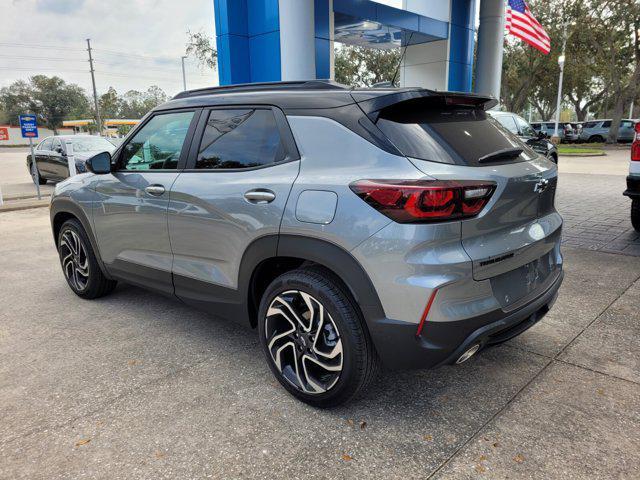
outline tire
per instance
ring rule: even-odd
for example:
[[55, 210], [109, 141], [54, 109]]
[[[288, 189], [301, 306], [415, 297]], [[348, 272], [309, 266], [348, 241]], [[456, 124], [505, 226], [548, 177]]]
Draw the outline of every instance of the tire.
[[604, 138], [602, 136], [598, 135], [593, 135], [595, 136], [591, 136], [588, 141], [590, 143], [602, 143], [604, 142]]
[[636, 231], [640, 232], [640, 198], [636, 198], [632, 200], [631, 211], [631, 222], [633, 227]]
[[[36, 176], [37, 166], [32, 162], [30, 165], [30, 169], [33, 182], [36, 183]], [[44, 185], [47, 183], [47, 179], [42, 177], [38, 171], [37, 180], [39, 185]]]
[[99, 265], [87, 235], [79, 221], [71, 219], [62, 224], [58, 237], [58, 251], [64, 276], [71, 289], [80, 297], [86, 299], [94, 299], [110, 294], [118, 283], [105, 277]]
[[378, 368], [378, 358], [360, 313], [350, 295], [341, 288], [339, 280], [330, 272], [324, 269], [312, 267], [290, 271], [276, 278], [267, 288], [261, 299], [258, 320], [260, 341], [268, 363], [273, 373], [286, 390], [296, 398], [315, 407], [330, 408], [345, 403], [364, 392], [376, 375]]

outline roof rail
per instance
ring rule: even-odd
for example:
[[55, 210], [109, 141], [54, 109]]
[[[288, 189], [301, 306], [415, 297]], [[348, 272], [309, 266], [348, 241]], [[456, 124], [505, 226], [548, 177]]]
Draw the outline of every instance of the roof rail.
[[314, 89], [321, 90], [348, 90], [351, 88], [330, 80], [307, 80], [305, 81], [289, 81], [273, 82], [251, 83], [212, 87], [184, 91], [174, 96], [173, 99], [178, 99], [204, 95], [208, 95], [241, 92], [248, 92], [270, 90]]

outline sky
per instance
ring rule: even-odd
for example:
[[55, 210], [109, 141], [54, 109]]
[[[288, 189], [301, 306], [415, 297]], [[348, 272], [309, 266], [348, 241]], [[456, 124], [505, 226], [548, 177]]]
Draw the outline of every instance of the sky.
[[[68, 82], [79, 84], [89, 95], [92, 91], [86, 40], [91, 37], [98, 94], [103, 93], [112, 85], [120, 94], [130, 90], [145, 90], [152, 85], [157, 85], [171, 96], [182, 90], [181, 57], [184, 53], [188, 30], [205, 32], [211, 37], [215, 36], [213, 0], [3, 0], [0, 9], [0, 87], [36, 74], [58, 75]], [[186, 59], [187, 88], [198, 88], [218, 84], [217, 71], [201, 68], [194, 59]]]

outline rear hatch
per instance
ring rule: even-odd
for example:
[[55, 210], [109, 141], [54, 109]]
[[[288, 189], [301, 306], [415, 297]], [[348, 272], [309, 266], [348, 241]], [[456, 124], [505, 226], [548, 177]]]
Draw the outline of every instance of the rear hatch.
[[363, 109], [390, 141], [424, 173], [437, 180], [477, 180], [495, 182], [496, 188], [491, 199], [478, 216], [460, 221], [462, 246], [473, 261], [473, 275], [476, 280], [491, 279], [497, 297], [504, 308], [513, 308], [531, 294], [553, 281], [559, 272], [558, 264], [560, 260], [558, 249], [562, 220], [555, 210], [554, 203], [557, 180], [557, 167], [531, 149], [521, 140], [503, 127], [484, 110], [491, 100], [484, 97], [428, 93], [430, 95], [418, 96], [385, 106], [374, 112], [367, 112], [367, 104]]

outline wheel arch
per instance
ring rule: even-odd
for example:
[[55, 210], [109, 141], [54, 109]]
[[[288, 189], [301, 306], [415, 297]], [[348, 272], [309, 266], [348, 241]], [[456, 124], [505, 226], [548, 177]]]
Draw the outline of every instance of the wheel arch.
[[80, 222], [89, 239], [98, 264], [103, 273], [108, 279], [113, 279], [108, 273], [102, 261], [97, 242], [91, 227], [92, 226], [85, 212], [79, 206], [69, 199], [65, 198], [53, 198], [50, 208], [50, 217], [55, 246], [58, 247], [58, 238], [61, 227], [67, 220], [74, 219]]
[[[371, 280], [361, 265], [348, 251], [337, 245], [324, 240], [294, 235], [279, 235], [281, 236], [264, 237], [252, 243], [245, 254], [241, 268], [241, 292], [243, 290], [250, 322], [254, 328], [257, 324], [257, 311], [262, 294], [272, 280], [283, 273], [305, 265], [322, 267], [330, 272], [353, 299], [368, 327], [373, 321], [385, 318], [382, 305]], [[277, 242], [274, 254], [270, 255], [265, 253], [273, 250], [273, 240]], [[262, 251], [262, 255], [256, 253]]]

